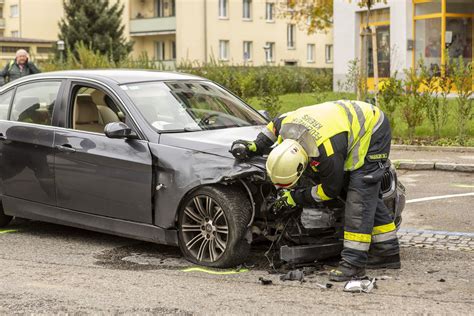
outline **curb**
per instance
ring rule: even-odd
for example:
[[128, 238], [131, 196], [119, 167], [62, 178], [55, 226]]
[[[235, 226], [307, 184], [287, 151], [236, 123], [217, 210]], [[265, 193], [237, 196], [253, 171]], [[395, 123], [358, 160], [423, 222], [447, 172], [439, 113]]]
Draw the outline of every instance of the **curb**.
[[452, 152], [465, 152], [474, 153], [474, 147], [468, 147], [446, 146], [434, 146], [412, 145], [406, 145], [392, 144], [390, 148], [395, 150], [414, 151], [431, 151]]
[[395, 165], [396, 169], [407, 170], [439, 170], [444, 171], [459, 172], [474, 173], [474, 164], [462, 164], [439, 162], [415, 161], [392, 160], [393, 164]]

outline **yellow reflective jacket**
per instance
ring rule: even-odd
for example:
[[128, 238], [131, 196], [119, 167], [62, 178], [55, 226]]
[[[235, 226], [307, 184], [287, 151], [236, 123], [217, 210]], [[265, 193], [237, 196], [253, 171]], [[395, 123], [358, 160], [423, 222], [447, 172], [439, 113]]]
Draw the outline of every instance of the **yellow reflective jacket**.
[[[325, 143], [325, 141], [340, 133], [348, 132], [348, 151], [346, 160], [344, 166], [344, 171], [352, 171], [358, 169], [364, 164], [364, 160], [368, 150], [372, 133], [375, 128], [380, 125], [383, 120], [383, 114], [378, 108], [368, 103], [358, 101], [338, 100], [340, 101], [328, 102], [316, 105], [303, 107], [291, 112], [282, 115], [281, 125], [277, 130], [274, 122], [269, 123], [264, 134], [274, 141], [284, 139], [284, 135], [280, 135], [279, 132], [284, 125], [290, 123], [299, 125], [304, 127], [314, 139], [317, 147]], [[278, 140], [277, 136], [281, 136]]]

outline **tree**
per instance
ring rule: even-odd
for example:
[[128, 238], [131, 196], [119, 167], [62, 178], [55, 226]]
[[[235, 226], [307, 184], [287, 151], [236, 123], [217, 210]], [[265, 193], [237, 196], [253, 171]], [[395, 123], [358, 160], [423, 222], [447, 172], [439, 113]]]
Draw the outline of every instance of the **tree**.
[[132, 50], [133, 43], [127, 41], [124, 35], [124, 25], [122, 25], [122, 18], [124, 7], [119, 1], [112, 5], [110, 4], [109, 0], [63, 0], [65, 16], [59, 23], [60, 32], [59, 38], [65, 42], [67, 46], [66, 52], [71, 52], [77, 57], [76, 46], [81, 42], [91, 49], [107, 56], [112, 60], [117, 62], [125, 58]]
[[[289, 0], [280, 2], [280, 15], [289, 19], [296, 24], [307, 30], [308, 34], [311, 34], [318, 30], [324, 30], [332, 26], [333, 20], [333, 4], [334, 0]], [[386, 3], [388, 0], [355, 0], [359, 7], [369, 10], [377, 3]], [[347, 0], [348, 2], [352, 2], [351, 0]]]

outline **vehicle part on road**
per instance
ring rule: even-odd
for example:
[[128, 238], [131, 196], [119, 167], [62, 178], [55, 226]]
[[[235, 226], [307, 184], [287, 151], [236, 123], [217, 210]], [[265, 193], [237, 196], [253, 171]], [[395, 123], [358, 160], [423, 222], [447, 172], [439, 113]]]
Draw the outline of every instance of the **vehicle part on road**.
[[297, 264], [307, 262], [314, 262], [312, 261], [338, 256], [342, 250], [343, 246], [341, 242], [335, 239], [332, 243], [326, 240], [320, 244], [315, 244], [295, 246], [289, 246], [285, 245], [280, 248], [280, 259], [291, 264]]
[[206, 266], [219, 267], [232, 267], [244, 261], [251, 247], [245, 239], [248, 224], [251, 217], [251, 207], [247, 197], [242, 191], [235, 187], [217, 186], [208, 186], [197, 189], [186, 198], [181, 208], [178, 219], [179, 235], [179, 245], [186, 258], [192, 262]]
[[305, 282], [304, 275], [303, 271], [299, 270], [292, 270], [283, 275], [280, 276], [280, 280], [283, 281], [296, 281]]
[[247, 272], [250, 270], [246, 269], [242, 269], [236, 270], [237, 269], [227, 270], [214, 270], [201, 267], [190, 267], [192, 268], [187, 268], [180, 271], [187, 272], [199, 272], [211, 274], [216, 275], [229, 275]]
[[13, 217], [12, 216], [8, 216], [4, 214], [3, 209], [3, 205], [0, 201], [0, 227], [4, 227], [8, 225], [11, 221]]
[[318, 283], [315, 283], [317, 286], [323, 289], [329, 289], [333, 287], [333, 284], [331, 283], [322, 284]]
[[344, 287], [343, 291], [346, 292], [359, 293], [363, 293], [361, 292], [367, 293], [371, 292], [375, 287], [376, 289], [376, 280], [374, 277], [373, 279], [357, 280], [352, 280], [347, 282]]
[[258, 277], [260, 278], [258, 279], [261, 284], [264, 285], [272, 285], [273, 283], [273, 281], [269, 279], [266, 279], [262, 277]]

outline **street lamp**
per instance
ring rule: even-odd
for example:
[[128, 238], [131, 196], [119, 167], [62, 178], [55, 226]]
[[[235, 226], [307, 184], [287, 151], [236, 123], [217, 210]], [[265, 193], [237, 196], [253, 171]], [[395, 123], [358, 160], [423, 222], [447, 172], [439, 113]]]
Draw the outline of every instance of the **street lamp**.
[[65, 42], [62, 40], [58, 40], [57, 43], [57, 48], [60, 54], [60, 61], [62, 65], [63, 62], [63, 55], [65, 48]]

